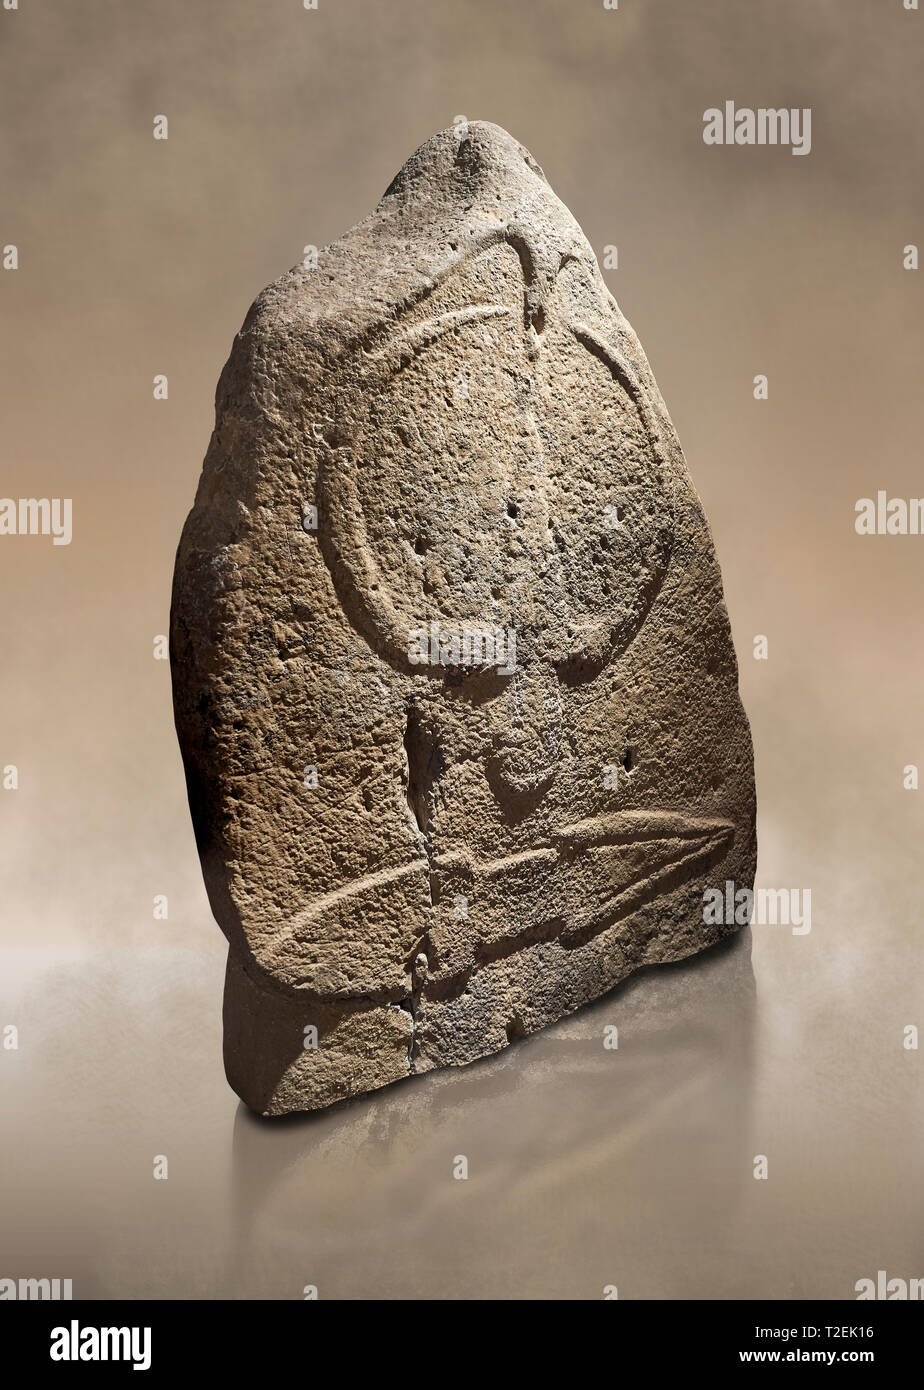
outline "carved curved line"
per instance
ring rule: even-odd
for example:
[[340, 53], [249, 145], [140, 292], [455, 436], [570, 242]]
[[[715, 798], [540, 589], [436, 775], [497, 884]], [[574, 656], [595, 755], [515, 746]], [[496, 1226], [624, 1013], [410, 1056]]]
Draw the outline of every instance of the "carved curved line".
[[393, 604], [384, 589], [380, 573], [369, 552], [365, 521], [351, 484], [344, 485], [343, 479], [333, 480], [333, 468], [349, 469], [348, 450], [322, 452], [318, 468], [316, 490], [319, 508], [327, 523], [318, 530], [319, 546], [332, 576], [346, 616], [375, 650], [401, 671], [409, 673], [414, 669], [400, 646], [401, 625]]
[[[302, 910], [287, 920], [260, 946], [261, 961], [275, 956], [284, 945], [293, 942], [313, 927], [322, 927], [328, 914], [337, 914], [342, 906], [353, 907], [360, 906], [364, 894], [419, 879], [428, 896], [430, 867], [427, 859], [421, 858], [396, 867], [370, 872], [316, 897]], [[312, 991], [320, 997], [340, 998], [347, 997], [341, 992]], [[312, 976], [301, 976], [296, 983], [297, 989]], [[362, 997], [370, 991], [355, 992], [355, 997]]]
[[569, 326], [577, 340], [605, 365], [630, 397], [641, 418], [653, 450], [660, 465], [667, 472], [669, 467], [660, 429], [643, 387], [629, 363], [604, 340], [581, 321], [572, 321]]
[[[345, 357], [363, 349], [378, 337], [386, 336], [389, 325], [394, 326], [400, 318], [417, 308], [463, 266], [494, 246], [507, 243], [518, 255], [525, 286], [530, 286], [538, 277], [539, 256], [530, 238], [516, 223], [506, 224], [494, 224], [469, 240], [460, 251], [435, 268], [433, 274], [401, 301], [394, 305], [390, 313], [345, 339], [329, 361], [334, 367]], [[325, 376], [330, 373], [330, 365], [323, 368]]]
[[[460, 310], [450, 311], [438, 317], [426, 320], [399, 333], [383, 347], [367, 355], [369, 363], [382, 364], [391, 375], [408, 361], [429, 346], [450, 332], [469, 323], [483, 321], [492, 317], [511, 314], [509, 307], [500, 305], [479, 305]], [[399, 368], [394, 368], [393, 359], [397, 355], [401, 360]]]
[[653, 871], [624, 886], [598, 906], [587, 908], [574, 920], [568, 923], [560, 938], [561, 947], [570, 950], [583, 946], [632, 913], [681, 887], [692, 879], [699, 870], [708, 866], [718, 853], [720, 859], [725, 857], [734, 839], [734, 829], [711, 837], [684, 839], [680, 842], [690, 847], [676, 859], [656, 865]]
[[602, 338], [581, 321], [572, 319], [567, 325], [577, 341], [603, 364], [629, 397], [638, 414], [650, 446], [661, 472], [663, 491], [670, 506], [671, 519], [670, 540], [663, 566], [643, 595], [643, 605], [634, 623], [621, 632], [611, 624], [605, 616], [581, 625], [582, 651], [575, 652], [556, 664], [564, 679], [569, 669], [591, 667], [584, 675], [585, 680], [596, 674], [613, 658], [621, 638], [626, 638], [620, 652], [628, 650], [640, 631], [664, 583], [673, 550], [675, 513], [671, 471], [659, 425], [644, 388], [629, 363]]
[[338, 908], [352, 899], [365, 893], [407, 878], [412, 878], [419, 873], [429, 874], [429, 862], [422, 858], [397, 867], [369, 873], [315, 898], [309, 905], [288, 922], [279, 936], [283, 937], [290, 932], [297, 932], [322, 917], [330, 910]]
[[[368, 642], [398, 670], [411, 675], [423, 674], [438, 682], [446, 675], [442, 667], [412, 666], [400, 639], [407, 636], [370, 548], [364, 515], [355, 489], [351, 449], [322, 446], [318, 467], [317, 494], [319, 509], [326, 513], [328, 524], [319, 531], [319, 545], [339, 591], [349, 599], [344, 611]], [[373, 336], [395, 322], [390, 317], [350, 340], [338, 357], [357, 348], [364, 353], [366, 372], [387, 376], [395, 375], [395, 356], [407, 351], [410, 357], [458, 326], [512, 313], [506, 305], [478, 305], [440, 315], [405, 329], [397, 324], [386, 341], [376, 348], [367, 347]], [[498, 226], [486, 230], [448, 263], [416, 295], [402, 306], [402, 312], [409, 312], [458, 269], [494, 245], [509, 244], [516, 251], [525, 283], [536, 276], [536, 261], [530, 243], [516, 227]]]
[[[399, 616], [370, 547], [364, 514], [356, 491], [351, 451], [345, 448], [330, 451], [322, 449], [318, 470], [317, 497], [329, 524], [318, 533], [322, 551], [337, 585], [350, 600], [346, 613], [368, 642], [400, 672], [442, 680], [443, 668], [411, 666], [402, 644], [406, 625]], [[390, 316], [346, 342], [338, 358], [357, 348], [365, 355], [365, 372], [391, 376], [432, 342], [466, 324], [512, 312], [504, 305], [478, 305], [447, 313], [403, 329]], [[517, 252], [525, 287], [524, 327], [529, 326], [541, 304], [533, 291], [539, 277], [540, 255], [526, 232], [513, 223], [489, 228], [466, 246], [398, 309], [405, 314], [428, 297], [457, 270], [495, 245], [508, 244]], [[606, 365], [635, 405], [660, 469], [668, 499], [673, 502], [669, 487], [669, 469], [658, 426], [643, 389], [630, 366], [582, 321], [567, 324], [578, 341]], [[583, 680], [591, 678], [611, 660], [625, 633], [605, 617], [581, 626], [581, 649], [555, 664], [565, 679], [577, 672]], [[670, 547], [664, 564], [625, 640], [623, 650], [633, 642], [660, 590], [670, 559]], [[375, 349], [368, 344], [391, 326], [391, 335]], [[569, 262], [568, 256], [559, 263], [558, 271]]]

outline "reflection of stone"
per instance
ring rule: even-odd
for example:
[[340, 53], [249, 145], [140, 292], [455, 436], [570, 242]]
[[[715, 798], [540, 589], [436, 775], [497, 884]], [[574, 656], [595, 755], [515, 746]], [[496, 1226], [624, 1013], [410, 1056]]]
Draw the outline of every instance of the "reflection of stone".
[[[701, 1296], [725, 1260], [732, 1297], [742, 1273], [736, 1211], [752, 1184], [755, 1000], [748, 928], [687, 962], [641, 970], [590, 1007], [469, 1068], [437, 1070], [404, 1086], [280, 1124], [261, 1121], [240, 1106], [235, 1118], [233, 1144], [234, 1257], [228, 1282], [245, 1277], [249, 1296], [256, 1296], [259, 1270], [270, 1270], [263, 1296], [283, 1297], [311, 1277], [324, 1297], [601, 1297], [603, 1282], [616, 1280], [623, 1298]], [[467, 1153], [477, 1185], [469, 1202], [450, 1177], [449, 1158]], [[618, 1050], [604, 1048], [606, 1029], [618, 1025]], [[394, 1260], [394, 1251], [412, 1252], [413, 1258]]]
[[[216, 428], [177, 559], [172, 627], [175, 709], [203, 868], [214, 911], [231, 944], [225, 1009], [227, 1074], [247, 1103], [267, 1113], [316, 1108], [416, 1071], [473, 1060], [580, 1007], [641, 965], [680, 959], [718, 940], [729, 928], [702, 923], [702, 889], [718, 879], [752, 883], [755, 851], [752, 755], [713, 547], [669, 419], [639, 344], [605, 287], [588, 243], [527, 153], [496, 126], [472, 123], [431, 138], [404, 167], [373, 214], [323, 254], [324, 275], [299, 267], [265, 291], [249, 314], [219, 385]], [[453, 659], [422, 665], [409, 661], [410, 632], [514, 632], [516, 671]], [[318, 1027], [318, 1049], [303, 1047], [305, 1025]], [[301, 518], [316, 505], [317, 533], [305, 532]], [[317, 767], [317, 786], [302, 781], [305, 766]]]

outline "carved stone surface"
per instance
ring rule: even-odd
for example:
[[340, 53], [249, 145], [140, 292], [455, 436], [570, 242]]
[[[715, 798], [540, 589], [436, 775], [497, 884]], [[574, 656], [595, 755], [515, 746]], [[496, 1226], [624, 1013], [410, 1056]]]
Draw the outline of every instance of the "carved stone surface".
[[171, 635], [175, 712], [201, 860], [213, 910], [230, 943], [225, 1000], [225, 1064], [230, 1082], [247, 1103], [264, 1114], [316, 1108], [416, 1072], [477, 1059], [581, 1006], [642, 965], [684, 958], [735, 930], [702, 920], [705, 887], [752, 886], [756, 851], [752, 752], [713, 544], [669, 417], [639, 343], [604, 284], [590, 245], [529, 154], [498, 126], [474, 122], [436, 134], [406, 163], [369, 219], [263, 292], [249, 312], [218, 386], [214, 432], [176, 562]]

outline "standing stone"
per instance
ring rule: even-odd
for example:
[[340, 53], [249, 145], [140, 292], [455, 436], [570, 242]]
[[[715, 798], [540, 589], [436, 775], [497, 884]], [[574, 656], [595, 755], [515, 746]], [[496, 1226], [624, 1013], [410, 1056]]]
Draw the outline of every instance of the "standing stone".
[[579, 1008], [643, 965], [678, 960], [713, 944], [736, 928], [703, 919], [706, 888], [753, 885], [756, 848], [752, 751], [714, 547], [669, 417], [639, 343], [604, 284], [590, 245], [527, 151], [496, 125], [463, 123], [430, 138], [404, 166], [371, 216], [319, 254], [317, 269], [295, 268], [264, 291], [249, 312], [218, 385], [214, 432], [176, 560], [171, 632], [175, 713], [201, 861], [213, 911], [230, 944], [224, 1010], [226, 1074], [240, 1097], [262, 1114], [314, 1109], [431, 1068], [468, 1063]]

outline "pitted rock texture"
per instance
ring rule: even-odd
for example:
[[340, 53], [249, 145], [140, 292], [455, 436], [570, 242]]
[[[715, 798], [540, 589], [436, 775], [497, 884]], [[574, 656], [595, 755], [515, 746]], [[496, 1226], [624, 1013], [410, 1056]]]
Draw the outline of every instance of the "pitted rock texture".
[[241, 1098], [263, 1114], [313, 1109], [429, 1068], [466, 1063], [546, 1025], [606, 991], [639, 966], [687, 957], [735, 929], [702, 921], [705, 888], [753, 885], [756, 849], [752, 750], [713, 544], [669, 417], [639, 343], [603, 282], [591, 247], [529, 153], [498, 126], [470, 122], [435, 135], [406, 163], [371, 216], [319, 254], [316, 269], [295, 268], [263, 292], [249, 312], [218, 385], [214, 432], [176, 560], [171, 631], [175, 713], [202, 866], [213, 910], [230, 944], [225, 1000], [225, 1070]]

